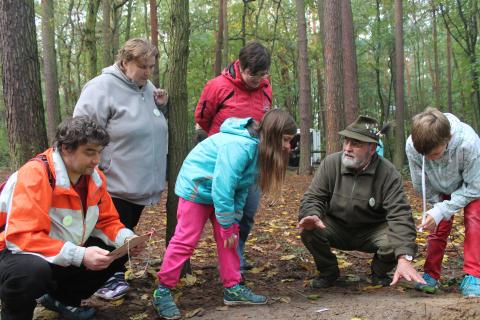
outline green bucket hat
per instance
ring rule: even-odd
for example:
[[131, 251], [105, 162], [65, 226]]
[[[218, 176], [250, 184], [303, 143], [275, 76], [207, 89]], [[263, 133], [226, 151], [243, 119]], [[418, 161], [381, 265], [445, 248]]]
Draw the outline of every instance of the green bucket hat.
[[365, 116], [359, 116], [353, 123], [348, 126], [343, 130], [339, 132], [339, 135], [346, 137], [364, 142], [373, 143], [378, 143], [379, 139], [379, 124], [377, 120], [373, 118]]

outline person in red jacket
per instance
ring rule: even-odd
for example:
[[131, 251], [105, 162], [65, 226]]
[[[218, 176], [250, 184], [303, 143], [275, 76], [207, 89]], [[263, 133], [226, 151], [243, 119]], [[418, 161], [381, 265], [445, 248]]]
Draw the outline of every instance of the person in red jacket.
[[[195, 122], [210, 136], [219, 132], [220, 127], [227, 118], [234, 117], [241, 118], [252, 117], [259, 123], [264, 114], [272, 108], [272, 89], [268, 78], [271, 59], [268, 50], [261, 44], [255, 41], [251, 41], [240, 50], [238, 59], [226, 67], [220, 75], [208, 82], [203, 90], [195, 111]], [[237, 248], [240, 258], [241, 271], [247, 270], [252, 267], [246, 261], [244, 255], [244, 246], [254, 222], [254, 217], [258, 207], [260, 196], [260, 191], [257, 185], [252, 185], [249, 190], [240, 227], [240, 237]]]
[[[105, 175], [97, 168], [101, 152], [109, 141], [109, 134], [94, 121], [84, 116], [65, 120], [59, 125], [53, 147], [36, 157], [39, 161], [29, 161], [9, 178], [0, 195], [0, 215], [6, 223], [0, 235], [0, 279], [1, 319], [32, 319], [37, 297], [44, 307], [60, 313], [62, 317], [69, 319], [88, 319], [94, 316], [95, 308], [80, 306], [81, 300], [90, 297], [115, 271], [119, 261], [108, 255], [113, 248], [123, 245], [126, 240], [136, 235], [132, 231], [124, 227], [107, 191]], [[142, 248], [136, 248], [132, 253], [137, 254]]]

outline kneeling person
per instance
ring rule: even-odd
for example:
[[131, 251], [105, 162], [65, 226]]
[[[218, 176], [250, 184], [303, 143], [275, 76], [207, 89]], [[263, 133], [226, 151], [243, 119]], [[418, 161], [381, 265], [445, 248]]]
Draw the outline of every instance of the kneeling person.
[[97, 169], [101, 151], [109, 142], [108, 133], [95, 122], [84, 116], [66, 120], [58, 127], [54, 147], [47, 150], [39, 156], [28, 162], [9, 178], [0, 196], [0, 221], [6, 223], [4, 231], [0, 233], [0, 297], [2, 304], [1, 319], [32, 319], [37, 297], [45, 308], [59, 312], [66, 319], [90, 319], [95, 313], [95, 309], [80, 306], [81, 300], [89, 297], [113, 274], [117, 260], [108, 255], [109, 250], [122, 245], [126, 239], [135, 235], [120, 222], [118, 214], [106, 189], [105, 175]]
[[[364, 252], [375, 253], [371, 267], [373, 284], [395, 285], [401, 277], [409, 281], [424, 281], [412, 266], [411, 261], [417, 250], [415, 241], [416, 231], [410, 207], [405, 198], [400, 174], [388, 160], [375, 154], [378, 141], [378, 122], [372, 118], [361, 116], [339, 134], [344, 137], [343, 152], [334, 153], [326, 157], [319, 167], [311, 184], [301, 202], [299, 217], [299, 226], [302, 230], [302, 241], [313, 256], [320, 275], [312, 281], [312, 286], [319, 288], [331, 286], [340, 275], [336, 256], [331, 252], [331, 247], [343, 250], [356, 250]], [[387, 274], [397, 265], [393, 281]]]

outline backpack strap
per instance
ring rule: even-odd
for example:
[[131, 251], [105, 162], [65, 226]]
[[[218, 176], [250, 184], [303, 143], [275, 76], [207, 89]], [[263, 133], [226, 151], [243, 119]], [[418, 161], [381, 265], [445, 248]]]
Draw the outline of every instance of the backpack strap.
[[28, 161], [38, 161], [43, 163], [47, 171], [49, 182], [50, 185], [53, 190], [55, 187], [55, 182], [56, 182], [52, 172], [51, 171], [49, 165], [48, 160], [45, 154], [40, 154], [33, 158]]

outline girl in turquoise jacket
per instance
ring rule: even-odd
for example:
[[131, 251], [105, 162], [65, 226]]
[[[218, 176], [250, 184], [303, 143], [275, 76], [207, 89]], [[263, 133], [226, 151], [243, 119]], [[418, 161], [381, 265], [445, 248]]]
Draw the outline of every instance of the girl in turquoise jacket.
[[220, 276], [224, 286], [224, 303], [228, 305], [249, 304], [264, 304], [268, 299], [264, 296], [255, 294], [246, 287], [241, 285], [240, 262], [236, 248], [239, 231], [238, 224], [242, 217], [243, 209], [249, 186], [257, 182], [263, 192], [274, 194], [280, 192], [288, 162], [288, 155], [291, 140], [298, 129], [293, 119], [287, 112], [275, 109], [266, 113], [259, 126], [252, 118], [228, 118], [221, 127], [220, 132], [199, 143], [189, 154], [185, 160], [177, 178], [175, 192], [180, 197], [177, 212], [177, 224], [174, 236], [170, 241], [160, 270], [157, 275], [160, 283], [153, 296], [153, 304], [160, 317], [167, 319], [178, 319], [182, 315], [173, 300], [170, 289], [178, 283], [184, 262], [190, 258], [200, 239], [205, 224], [209, 218], [212, 224], [219, 262]]

